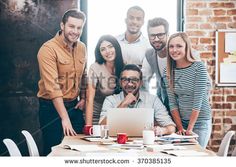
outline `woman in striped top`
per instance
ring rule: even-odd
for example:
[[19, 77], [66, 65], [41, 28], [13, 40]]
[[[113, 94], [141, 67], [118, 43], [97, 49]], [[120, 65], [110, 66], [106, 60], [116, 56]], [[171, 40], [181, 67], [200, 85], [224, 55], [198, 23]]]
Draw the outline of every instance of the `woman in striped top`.
[[192, 54], [191, 49], [190, 41], [186, 33], [180, 32], [174, 34], [170, 36], [167, 47], [168, 47], [167, 67], [164, 73], [164, 80], [167, 87], [167, 91], [168, 95], [171, 114], [177, 126], [177, 134], [190, 135], [194, 132], [199, 135], [198, 141], [200, 145], [204, 148], [206, 147], [210, 137], [212, 124], [211, 121], [211, 110], [209, 102], [208, 93], [209, 89], [208, 80], [208, 76], [206, 68], [202, 62], [195, 60]]

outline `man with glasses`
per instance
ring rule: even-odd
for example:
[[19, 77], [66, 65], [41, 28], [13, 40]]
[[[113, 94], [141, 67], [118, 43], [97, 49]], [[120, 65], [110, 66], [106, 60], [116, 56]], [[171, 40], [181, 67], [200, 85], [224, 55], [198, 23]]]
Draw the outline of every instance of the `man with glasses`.
[[149, 88], [149, 82], [154, 73], [156, 74], [156, 84], [157, 94], [165, 106], [169, 109], [168, 102], [168, 100], [165, 88], [163, 85], [162, 79], [163, 75], [164, 68], [166, 67], [167, 61], [167, 50], [166, 46], [168, 38], [169, 29], [169, 25], [167, 21], [165, 19], [161, 18], [155, 18], [148, 21], [147, 30], [148, 31], [149, 41], [153, 48], [150, 49], [146, 52], [144, 61], [143, 62], [142, 70], [145, 77], [146, 77], [144, 81], [144, 87], [147, 91]]
[[117, 39], [119, 42], [121, 46], [123, 59], [125, 64], [135, 64], [140, 66], [141, 67], [145, 56], [145, 52], [151, 47], [148, 40], [142, 34], [141, 29], [144, 23], [144, 19], [145, 13], [143, 9], [138, 6], [134, 6], [129, 8], [127, 12], [127, 16], [125, 20], [126, 25], [126, 29], [125, 33], [122, 34], [117, 37]]
[[122, 92], [118, 94], [109, 96], [107, 97], [106, 98], [103, 104], [102, 111], [100, 117], [100, 121], [98, 121], [102, 124], [106, 124], [106, 120], [107, 110], [110, 108], [153, 108], [154, 110], [154, 117], [156, 128], [160, 134], [170, 134], [174, 132], [175, 132], [175, 125], [167, 111], [164, 105], [163, 105], [158, 97], [150, 94], [148, 92], [140, 91], [140, 87], [142, 86], [142, 73], [140, 69], [137, 65], [131, 64], [127, 64], [124, 68], [121, 73], [120, 81], [120, 85], [122, 89]]
[[[142, 70], [144, 77], [145, 75], [144, 82], [144, 86], [143, 86], [145, 90], [149, 90], [149, 82], [155, 72], [156, 79], [156, 83], [157, 95], [160, 99], [167, 109], [169, 112], [169, 104], [166, 90], [162, 79], [163, 77], [163, 72], [167, 65], [167, 49], [169, 48], [166, 48], [169, 34], [169, 24], [165, 19], [158, 17], [160, 18], [154, 18], [148, 21], [147, 29], [150, 45], [151, 43], [152, 48], [146, 51], [144, 60], [143, 61]], [[196, 59], [200, 59], [198, 52], [193, 49], [193, 55]], [[208, 74], [208, 89], [210, 89], [212, 84], [210, 83], [212, 82], [210, 77]]]

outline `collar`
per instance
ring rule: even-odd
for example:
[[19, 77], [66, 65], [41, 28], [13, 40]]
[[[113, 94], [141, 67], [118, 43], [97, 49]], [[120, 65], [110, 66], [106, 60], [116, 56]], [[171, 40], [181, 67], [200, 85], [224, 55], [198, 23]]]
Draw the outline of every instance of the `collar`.
[[[128, 43], [130, 43], [126, 40], [126, 36], [124, 32], [123, 34], [120, 35], [120, 40], [125, 42]], [[144, 37], [141, 32], [139, 36], [136, 40], [137, 41], [131, 42], [134, 43], [138, 42], [144, 39]]]
[[156, 54], [159, 58], [167, 58], [166, 54], [167, 56], [167, 48], [166, 47], [164, 48], [160, 51], [155, 50]]
[[[139, 91], [139, 97], [135, 104], [129, 107], [134, 108], [136, 108], [139, 102], [144, 101], [145, 98], [143, 93], [141, 92], [143, 91]], [[122, 99], [126, 98], [125, 97], [123, 91], [120, 93]]]
[[145, 100], [144, 93], [141, 91], [139, 91], [139, 101], [144, 101]]

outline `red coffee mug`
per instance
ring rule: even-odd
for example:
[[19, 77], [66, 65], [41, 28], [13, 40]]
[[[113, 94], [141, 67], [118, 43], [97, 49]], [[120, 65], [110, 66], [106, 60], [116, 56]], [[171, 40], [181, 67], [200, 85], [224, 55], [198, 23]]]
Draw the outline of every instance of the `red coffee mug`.
[[92, 127], [92, 125], [85, 125], [83, 129], [83, 133], [86, 135], [90, 135], [90, 130]]
[[117, 133], [117, 143], [120, 144], [124, 144], [128, 141], [128, 137], [126, 133]]

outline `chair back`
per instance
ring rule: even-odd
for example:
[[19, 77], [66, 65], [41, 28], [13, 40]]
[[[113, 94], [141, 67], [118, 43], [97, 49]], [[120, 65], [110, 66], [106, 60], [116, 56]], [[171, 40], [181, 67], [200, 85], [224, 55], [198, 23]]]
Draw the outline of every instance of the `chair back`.
[[35, 142], [35, 141], [32, 136], [28, 131], [24, 130], [22, 130], [22, 134], [25, 136], [27, 145], [28, 147], [29, 155], [32, 156], [39, 156], [39, 153], [38, 148]]
[[8, 139], [4, 139], [3, 142], [6, 146], [11, 157], [12, 156], [22, 156], [20, 151], [18, 147], [14, 141], [10, 139], [6, 138]]
[[217, 153], [218, 156], [227, 156], [230, 143], [232, 137], [234, 136], [235, 132], [236, 131], [228, 131], [224, 137], [220, 145], [219, 149]]
[[231, 155], [232, 156], [236, 156], [236, 147], [235, 147]]

